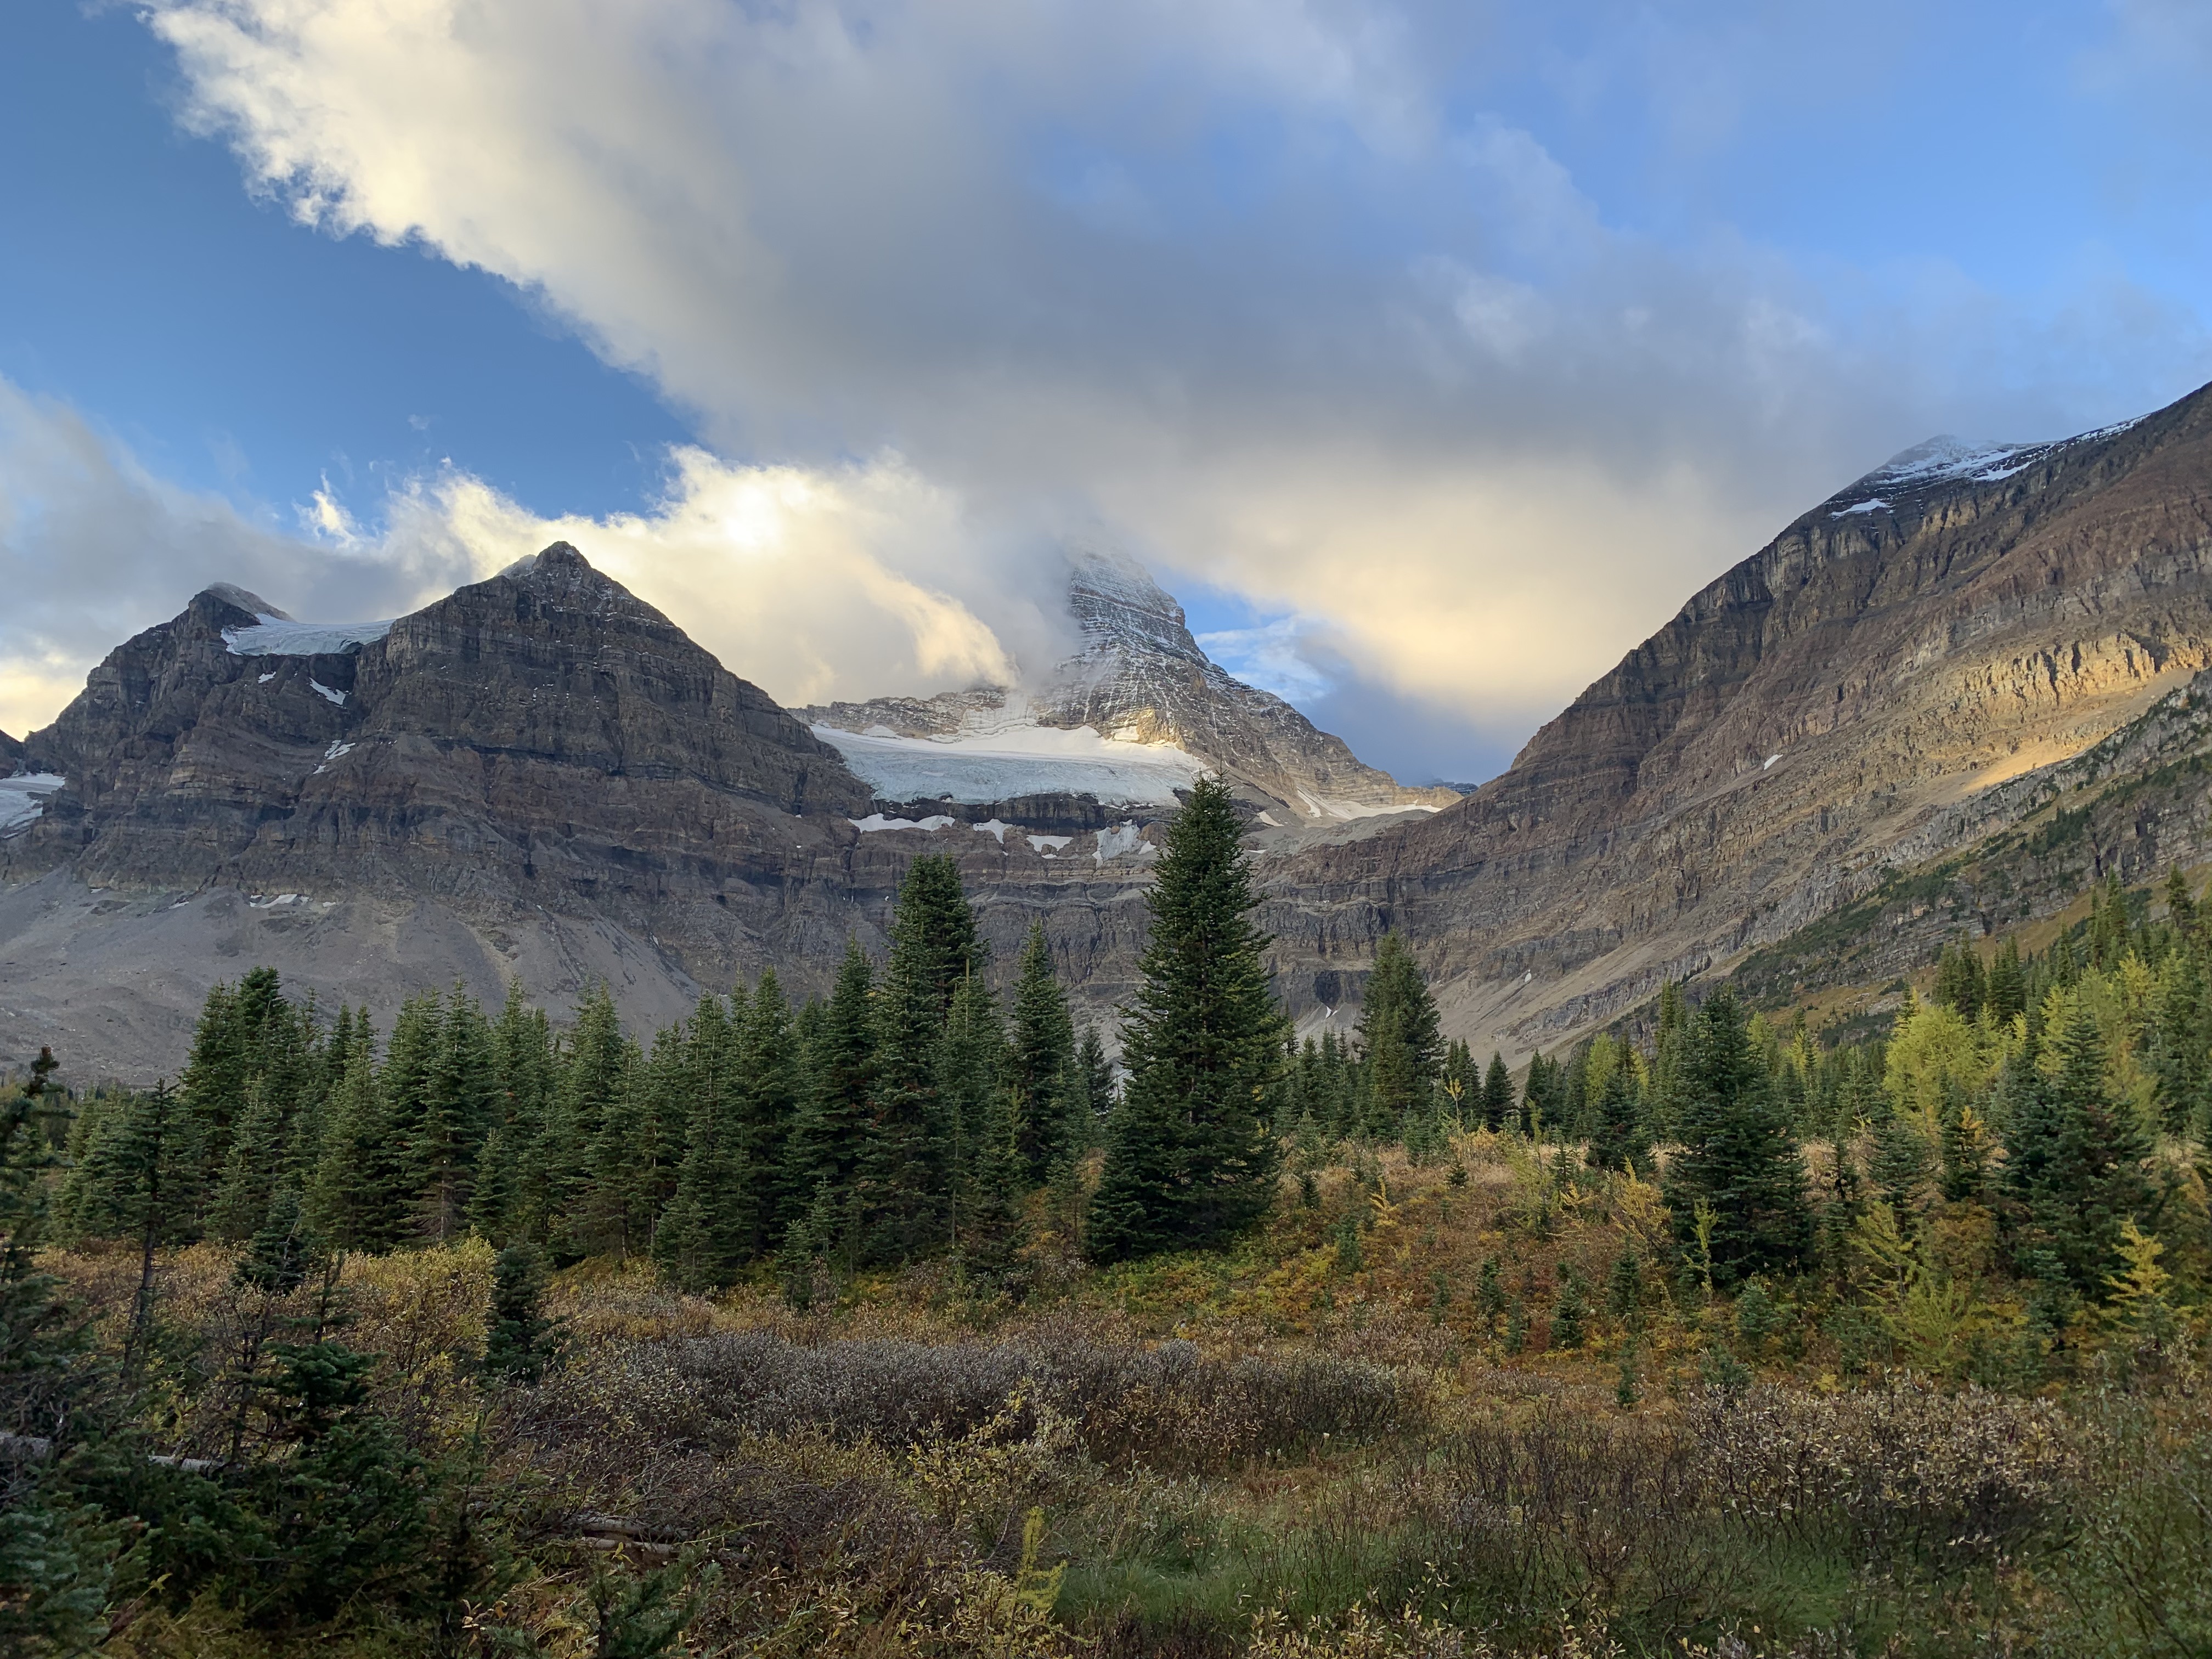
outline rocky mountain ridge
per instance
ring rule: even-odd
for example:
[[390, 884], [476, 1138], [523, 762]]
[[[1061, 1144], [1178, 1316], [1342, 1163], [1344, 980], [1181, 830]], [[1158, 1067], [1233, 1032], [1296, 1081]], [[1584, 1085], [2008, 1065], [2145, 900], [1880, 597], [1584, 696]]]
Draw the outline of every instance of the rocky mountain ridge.
[[[787, 713], [565, 546], [392, 623], [335, 629], [292, 622], [250, 593], [216, 588], [112, 653], [55, 725], [12, 746], [0, 790], [0, 1062], [57, 1041], [86, 1072], [143, 1076], [173, 1062], [205, 985], [265, 960], [320, 994], [388, 1010], [407, 992], [459, 979], [492, 997], [512, 972], [555, 1006], [604, 979], [640, 1020], [666, 1020], [698, 993], [773, 964], [799, 992], [821, 988], [848, 936], [875, 950], [899, 875], [920, 850], [955, 853], [1002, 963], [1038, 919], [1086, 1011], [1103, 1016], [1129, 989], [1149, 866], [1182, 768], [1218, 763], [1250, 801], [1278, 987], [1294, 1014], [1318, 1022], [1353, 1004], [1380, 933], [1401, 929], [1432, 974], [1451, 1033], [1519, 1057], [1619, 1018], [1670, 979], [1759, 963], [1771, 986], [1798, 983], [1824, 917], [1891, 916], [1919, 876], [2060, 813], [2097, 755], [2088, 846], [2138, 876], [2205, 856], [2203, 792], [2136, 784], [2212, 757], [2212, 725], [2164, 701], [2212, 662], [2212, 388], [2141, 420], [2051, 445], [1923, 445], [1829, 497], [1706, 587], [1531, 740], [1507, 773], [1437, 811], [1268, 825], [1302, 789], [1367, 787], [1336, 744], [1206, 665], [1170, 599], [1094, 579], [1085, 650], [1042, 689]], [[871, 742], [997, 777], [1103, 778], [1099, 789], [964, 799], [888, 795], [861, 759]], [[1991, 856], [1953, 882], [1971, 915], [2021, 866]]]
[[[16, 747], [0, 787], [0, 1062], [56, 1040], [88, 1067], [140, 1075], [165, 1063], [210, 982], [264, 960], [328, 1000], [364, 1000], [382, 1015], [410, 991], [459, 980], [493, 997], [513, 972], [556, 1007], [603, 980], [640, 1019], [666, 1020], [710, 987], [775, 966], [799, 993], [825, 988], [848, 936], [876, 949], [898, 876], [919, 851], [956, 853], [983, 902], [988, 932], [1010, 962], [1032, 916], [1046, 917], [1064, 965], [1094, 1008], [1125, 993], [1160, 820], [1206, 761], [1178, 746], [1024, 720], [1001, 699], [999, 723], [1029, 733], [1007, 758], [1032, 787], [1027, 796], [956, 814], [888, 799], [820, 737], [563, 544], [407, 617], [362, 625], [300, 623], [255, 594], [220, 584], [112, 653], [55, 722]], [[1346, 751], [1299, 721], [1290, 729], [1325, 762]], [[928, 760], [974, 750], [925, 743]]]
[[1299, 901], [1271, 916], [1286, 963], [1321, 963], [1389, 924], [1405, 929], [1439, 980], [1453, 1029], [1512, 1054], [1557, 1044], [1640, 1003], [1668, 978], [1716, 971], [1877, 886], [1892, 873], [2004, 829], [2035, 797], [1996, 787], [2063, 763], [2112, 734], [2212, 660], [2212, 388], [2142, 419], [2045, 446], [1922, 446], [1830, 497], [1710, 586], [1534, 738], [1506, 773], [1439, 816], [1270, 864], [1270, 886]]

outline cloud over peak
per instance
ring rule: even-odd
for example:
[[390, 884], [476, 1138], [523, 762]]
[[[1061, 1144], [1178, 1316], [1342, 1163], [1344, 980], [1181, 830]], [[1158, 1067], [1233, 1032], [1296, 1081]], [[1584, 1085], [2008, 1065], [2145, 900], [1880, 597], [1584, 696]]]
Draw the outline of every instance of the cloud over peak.
[[[1709, 578], [1860, 467], [1938, 427], [2035, 436], [2148, 407], [2204, 337], [2195, 319], [2106, 270], [2036, 299], [1992, 294], [1949, 264], [1808, 261], [1696, 211], [1660, 228], [1609, 208], [1499, 89], [1509, 68], [1545, 82], [1562, 123], [1641, 100], [1657, 167], [1718, 152], [1782, 96], [1756, 77], [1859, 32], [1842, 13], [1724, 25], [1586, 3], [1546, 9], [1321, 0], [1132, 0], [1122, 5], [907, 0], [146, 0], [148, 24], [176, 51], [189, 122], [233, 149], [251, 183], [321, 230], [416, 246], [511, 282], [696, 418], [701, 446], [673, 455], [665, 499], [570, 537], [779, 696], [920, 690], [1004, 673], [1054, 647], [1059, 546], [1091, 531], [1299, 623], [1249, 646], [1286, 687], [1339, 669], [1506, 739], [1525, 733]], [[356, 507], [372, 531], [316, 507], [335, 554], [442, 570], [569, 528], [455, 472]]]

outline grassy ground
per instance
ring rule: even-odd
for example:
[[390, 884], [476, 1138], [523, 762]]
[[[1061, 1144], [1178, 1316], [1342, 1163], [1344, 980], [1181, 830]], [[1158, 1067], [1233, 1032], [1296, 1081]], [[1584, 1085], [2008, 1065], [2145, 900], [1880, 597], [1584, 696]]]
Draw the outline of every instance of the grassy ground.
[[[349, 1263], [347, 1340], [382, 1357], [376, 1401], [426, 1456], [471, 1459], [472, 1513], [502, 1565], [454, 1640], [461, 1651], [589, 1655], [606, 1648], [594, 1599], [659, 1575], [699, 1598], [680, 1643], [696, 1653], [764, 1655], [2203, 1653], [2212, 1640], [2212, 1426], [2186, 1320], [2154, 1345], [2109, 1343], [2028, 1392], [1903, 1376], [1893, 1349], [1857, 1376], [1826, 1328], [1833, 1292], [1778, 1285], [1774, 1315], [1739, 1330], [1734, 1307], [1661, 1273], [1665, 1222], [1650, 1183], [1570, 1174], [1521, 1143], [1475, 1135], [1428, 1169], [1364, 1153], [1326, 1169], [1239, 1250], [1095, 1272], [1041, 1251], [1016, 1285], [974, 1283], [949, 1265], [838, 1284], [830, 1304], [798, 1314], [764, 1281], [712, 1299], [670, 1293], [641, 1268], [581, 1267], [556, 1281], [566, 1361], [535, 1389], [478, 1379], [491, 1255], [477, 1244]], [[191, 1452], [219, 1432], [240, 1314], [223, 1253], [203, 1246], [165, 1265], [159, 1381], [148, 1407], [166, 1444]], [[150, 1601], [109, 1643], [116, 1655], [285, 1652], [216, 1606], [163, 1610]], [[55, 1259], [112, 1335], [135, 1284], [136, 1260], [89, 1255]], [[362, 1618], [319, 1633], [319, 1651], [401, 1654], [421, 1636]], [[1571, 1264], [1593, 1289], [1583, 1343], [1559, 1340], [1557, 1289]], [[1641, 1266], [1634, 1305], [1607, 1306], [1624, 1255]], [[1496, 1260], [1509, 1308], [1483, 1307], [1483, 1263]]]

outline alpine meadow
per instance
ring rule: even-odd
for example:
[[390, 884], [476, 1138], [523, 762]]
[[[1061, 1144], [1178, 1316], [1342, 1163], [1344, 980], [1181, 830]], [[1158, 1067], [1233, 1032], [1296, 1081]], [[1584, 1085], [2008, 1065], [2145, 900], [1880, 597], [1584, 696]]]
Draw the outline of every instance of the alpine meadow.
[[2212, 1659], [2212, 21], [2189, 0], [1869, 0], [1648, 8], [1602, 0], [18, 0], [0, 11], [0, 1659]]

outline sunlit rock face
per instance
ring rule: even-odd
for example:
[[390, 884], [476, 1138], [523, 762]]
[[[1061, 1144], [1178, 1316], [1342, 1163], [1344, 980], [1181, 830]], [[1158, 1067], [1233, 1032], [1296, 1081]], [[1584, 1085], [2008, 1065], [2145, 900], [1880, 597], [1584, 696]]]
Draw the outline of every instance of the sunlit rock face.
[[1443, 814], [1271, 866], [1273, 926], [1288, 987], [1356, 960], [1387, 921], [1406, 930], [1445, 988], [1448, 1024], [1513, 1055], [1565, 1041], [1634, 1007], [1669, 976], [1717, 970], [1869, 889], [1889, 872], [1980, 838], [2042, 805], [2045, 793], [2018, 782], [2097, 744], [2206, 666], [2212, 638], [2212, 388], [2146, 418], [2051, 445], [1923, 444], [1820, 504], [1709, 586], [1534, 737], [1507, 772]]

